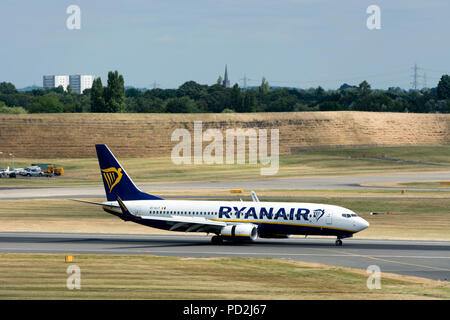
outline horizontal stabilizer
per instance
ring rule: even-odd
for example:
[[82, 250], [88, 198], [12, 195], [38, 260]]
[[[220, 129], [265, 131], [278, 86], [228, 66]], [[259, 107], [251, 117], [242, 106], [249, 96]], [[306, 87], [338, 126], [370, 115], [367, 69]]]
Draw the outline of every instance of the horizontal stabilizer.
[[84, 203], [95, 205], [105, 206], [105, 205], [109, 207], [115, 207], [119, 208], [121, 206], [111, 204], [107, 204], [103, 203], [89, 201], [76, 199], [68, 199], [68, 200]]

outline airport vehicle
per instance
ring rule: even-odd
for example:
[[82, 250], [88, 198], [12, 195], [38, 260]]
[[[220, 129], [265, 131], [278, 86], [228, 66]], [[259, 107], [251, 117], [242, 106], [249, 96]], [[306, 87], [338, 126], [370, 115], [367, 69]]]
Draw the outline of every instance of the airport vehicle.
[[11, 171], [15, 171], [13, 172], [17, 175], [21, 175], [21, 174], [24, 170], [24, 168], [12, 168]]
[[214, 244], [220, 244], [224, 240], [239, 241], [243, 240], [252, 241], [258, 238], [287, 238], [294, 234], [301, 235], [319, 235], [336, 236], [336, 246], [342, 245], [342, 239], [350, 237], [355, 233], [367, 228], [369, 223], [349, 209], [332, 205], [309, 203], [271, 202], [261, 202], [253, 191], [252, 202], [237, 201], [205, 201], [165, 200], [157, 196], [142, 192], [136, 186], [106, 145], [96, 145], [96, 149], [107, 199], [107, 201], [100, 203], [81, 200], [75, 200], [103, 206], [103, 210], [120, 218], [125, 221], [130, 221], [143, 225], [172, 231], [203, 232], [215, 234], [211, 239]]
[[32, 164], [32, 166], [36, 167], [40, 167], [43, 173], [48, 176], [54, 175], [59, 176], [64, 174], [64, 170], [63, 168], [59, 168], [54, 164]]
[[32, 167], [25, 168], [25, 170], [21, 172], [21, 175], [24, 176], [43, 176], [44, 174], [41, 169], [40, 167], [36, 166], [30, 166]]
[[55, 165], [51, 165], [50, 167], [49, 165], [49, 171], [53, 174], [57, 176], [60, 176], [64, 174], [64, 170], [61, 166], [61, 168], [56, 167]]

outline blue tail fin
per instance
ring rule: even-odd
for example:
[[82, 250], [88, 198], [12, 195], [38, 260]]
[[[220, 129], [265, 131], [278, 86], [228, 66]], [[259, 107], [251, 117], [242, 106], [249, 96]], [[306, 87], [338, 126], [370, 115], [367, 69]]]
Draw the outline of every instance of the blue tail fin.
[[119, 196], [123, 201], [132, 200], [161, 200], [163, 199], [146, 193], [139, 190], [106, 145], [102, 144], [95, 145], [96, 149], [106, 194], [108, 201], [116, 201]]

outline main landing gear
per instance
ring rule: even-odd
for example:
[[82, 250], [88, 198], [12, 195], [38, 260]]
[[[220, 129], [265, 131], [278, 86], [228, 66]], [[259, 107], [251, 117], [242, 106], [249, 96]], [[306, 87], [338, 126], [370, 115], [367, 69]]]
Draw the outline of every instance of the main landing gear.
[[215, 235], [217, 236], [213, 236], [211, 239], [212, 244], [218, 245], [223, 244], [223, 238], [219, 236]]

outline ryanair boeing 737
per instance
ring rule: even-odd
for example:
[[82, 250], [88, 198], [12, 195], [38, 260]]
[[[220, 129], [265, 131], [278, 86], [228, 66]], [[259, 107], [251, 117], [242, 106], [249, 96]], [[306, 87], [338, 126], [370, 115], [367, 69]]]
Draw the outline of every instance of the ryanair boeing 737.
[[95, 145], [107, 198], [106, 202], [100, 203], [81, 201], [93, 204], [102, 205], [105, 211], [118, 217], [125, 221], [130, 221], [151, 227], [173, 231], [196, 232], [202, 232], [216, 234], [212, 238], [212, 243], [219, 244], [226, 240], [236, 241], [241, 240], [248, 240], [252, 241], [258, 238], [287, 238], [291, 235], [318, 235], [333, 236], [337, 238], [336, 245], [342, 245], [341, 239], [351, 237], [355, 233], [368, 228], [368, 222], [350, 210], [339, 206], [309, 203], [269, 202], [260, 202], [254, 192], [252, 192], [252, 202], [236, 201], [203, 201], [165, 200], [159, 197], [145, 193], [139, 190], [106, 145]]

